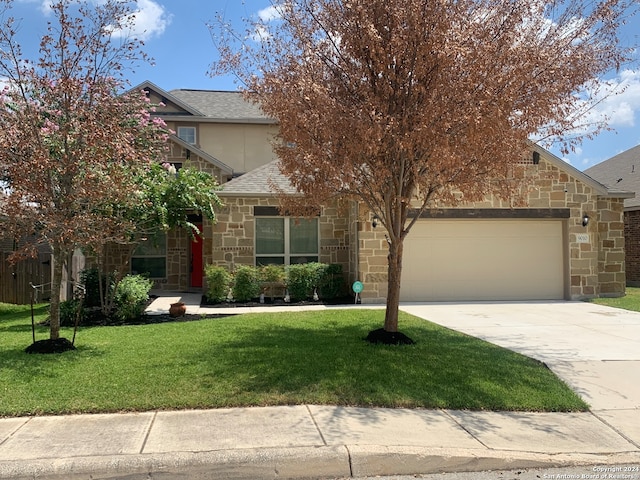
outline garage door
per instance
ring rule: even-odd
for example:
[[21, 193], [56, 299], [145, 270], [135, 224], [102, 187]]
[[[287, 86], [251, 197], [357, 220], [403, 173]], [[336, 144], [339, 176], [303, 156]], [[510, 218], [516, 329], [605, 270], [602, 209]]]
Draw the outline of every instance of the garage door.
[[459, 301], [482, 300], [543, 300], [564, 298], [564, 248], [562, 220], [477, 220], [454, 219], [448, 220], [429, 220], [419, 220], [405, 240], [401, 295], [401, 301]]

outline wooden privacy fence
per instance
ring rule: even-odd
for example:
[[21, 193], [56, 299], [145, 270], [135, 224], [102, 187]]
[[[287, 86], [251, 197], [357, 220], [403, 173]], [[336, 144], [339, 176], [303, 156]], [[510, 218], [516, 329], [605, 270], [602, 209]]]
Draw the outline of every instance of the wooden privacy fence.
[[42, 302], [50, 298], [51, 283], [51, 268], [50, 261], [42, 262], [39, 258], [23, 260], [12, 266], [7, 260], [9, 253], [2, 252], [0, 260], [0, 302], [18, 304], [30, 304], [33, 289], [30, 284], [43, 287], [35, 289], [34, 302]]

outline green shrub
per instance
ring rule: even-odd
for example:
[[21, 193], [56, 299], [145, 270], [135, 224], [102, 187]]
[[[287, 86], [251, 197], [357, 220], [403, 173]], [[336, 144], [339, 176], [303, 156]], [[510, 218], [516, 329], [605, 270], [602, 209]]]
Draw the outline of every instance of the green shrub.
[[343, 275], [342, 264], [328, 264], [323, 271], [320, 279], [319, 280], [319, 297], [325, 299], [332, 299], [340, 297], [344, 294], [344, 286], [345, 284]]
[[[62, 301], [60, 304], [60, 325], [69, 327], [71, 326], [75, 326], [76, 319], [78, 314], [78, 309], [80, 305], [80, 300], [76, 299], [72, 299], [70, 300]], [[80, 315], [80, 323], [86, 317], [86, 313], [83, 307], [81, 314]]]
[[319, 297], [325, 299], [331, 299], [340, 296], [344, 290], [344, 279], [342, 273], [342, 266], [339, 264], [327, 264], [315, 262], [305, 264], [293, 265], [288, 266], [286, 270], [287, 273], [286, 282], [289, 293], [292, 299], [300, 301], [308, 298], [312, 296], [315, 290]]
[[284, 282], [285, 278], [285, 271], [283, 266], [271, 264], [260, 267], [260, 282]]
[[[100, 288], [99, 279], [100, 273], [98, 268], [92, 268], [83, 270], [80, 274], [80, 279], [81, 283], [86, 289], [84, 301], [84, 307], [88, 308], [101, 306]], [[102, 274], [102, 285], [106, 296], [106, 292], [111, 292], [114, 285], [114, 274]]]
[[221, 302], [226, 299], [232, 282], [232, 276], [225, 267], [212, 265], [208, 265], [205, 269], [205, 275], [207, 286], [206, 297], [208, 301], [215, 302]]
[[119, 320], [123, 321], [134, 320], [140, 317], [144, 312], [149, 296], [149, 292], [153, 285], [152, 281], [140, 275], [126, 275], [119, 283], [116, 288], [114, 300], [115, 306], [114, 317]]
[[314, 288], [317, 288], [318, 284], [324, 264], [313, 262], [312, 263], [289, 265], [286, 270], [287, 274], [286, 280], [287, 288], [292, 299], [300, 301], [305, 300], [313, 294]]
[[261, 288], [260, 283], [259, 271], [257, 267], [242, 265], [237, 267], [234, 276], [234, 283], [232, 291], [233, 297], [236, 301], [245, 302], [259, 296]]

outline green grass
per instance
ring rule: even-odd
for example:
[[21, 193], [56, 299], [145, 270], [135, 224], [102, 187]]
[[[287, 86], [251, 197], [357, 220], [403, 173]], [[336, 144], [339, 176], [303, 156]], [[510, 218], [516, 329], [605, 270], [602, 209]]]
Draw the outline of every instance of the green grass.
[[640, 311], [640, 287], [627, 287], [625, 296], [617, 298], [597, 298], [590, 300], [593, 303], [634, 311]]
[[[416, 345], [399, 347], [368, 344], [363, 339], [369, 331], [382, 326], [384, 313], [380, 310], [349, 310], [293, 313], [251, 314], [215, 319], [149, 325], [81, 328], [76, 339], [77, 350], [54, 355], [25, 354], [24, 349], [31, 343], [30, 308], [0, 305], [0, 416], [169, 409], [304, 404], [538, 411], [570, 411], [587, 409], [587, 405], [550, 371], [537, 361], [402, 313], [400, 319], [401, 330], [417, 341]], [[37, 339], [48, 338], [47, 328], [38, 327]], [[46, 306], [38, 306], [37, 321], [46, 317]], [[70, 339], [73, 331], [63, 330], [63, 335]]]

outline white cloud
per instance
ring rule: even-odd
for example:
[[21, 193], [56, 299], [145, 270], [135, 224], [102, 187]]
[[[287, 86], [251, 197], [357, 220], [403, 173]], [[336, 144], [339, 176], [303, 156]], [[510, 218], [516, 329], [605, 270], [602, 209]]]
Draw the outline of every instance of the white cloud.
[[614, 90], [621, 93], [614, 94], [604, 100], [601, 109], [610, 119], [610, 126], [615, 127], [625, 126], [626, 127], [631, 127], [635, 126], [636, 113], [640, 110], [640, 70], [626, 70], [622, 72], [612, 81]]
[[278, 4], [275, 4], [258, 11], [257, 14], [258, 20], [254, 26], [255, 30], [250, 37], [254, 42], [263, 42], [270, 38], [271, 35], [269, 31], [268, 23], [278, 20], [282, 17], [281, 8]]
[[45, 16], [49, 16], [52, 12], [51, 11], [51, 6], [53, 2], [53, 0], [18, 0], [18, 3], [38, 3], [39, 5], [39, 9]]
[[258, 12], [258, 17], [264, 22], [269, 22], [281, 18], [281, 14], [278, 6], [272, 5], [263, 9]]
[[114, 32], [114, 36], [133, 36], [143, 40], [148, 39], [152, 37], [161, 35], [171, 22], [172, 16], [166, 12], [163, 6], [152, 0], [137, 0], [137, 8], [133, 14], [135, 18], [133, 28], [127, 31], [120, 30]]
[[[133, 13], [135, 18], [133, 28], [126, 31], [116, 30], [113, 33], [115, 37], [128, 36], [133, 36], [143, 40], [162, 34], [171, 22], [172, 16], [166, 12], [165, 8], [155, 0], [137, 0], [135, 9]], [[23, 3], [39, 3], [39, 10], [46, 16], [50, 16], [52, 12], [51, 6], [54, 0], [18, 0]], [[104, 0], [93, 0], [93, 3], [99, 4], [104, 2]]]
[[640, 70], [624, 70], [612, 79], [608, 79], [604, 87], [599, 90], [586, 90], [591, 102], [596, 101], [595, 106], [583, 117], [588, 123], [606, 118], [608, 126], [612, 128], [629, 127], [635, 126], [636, 115], [640, 110]]
[[271, 35], [267, 28], [263, 25], [259, 25], [255, 27], [255, 30], [251, 36], [251, 39], [255, 42], [261, 42], [267, 40]]

